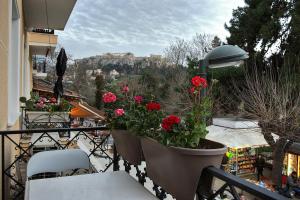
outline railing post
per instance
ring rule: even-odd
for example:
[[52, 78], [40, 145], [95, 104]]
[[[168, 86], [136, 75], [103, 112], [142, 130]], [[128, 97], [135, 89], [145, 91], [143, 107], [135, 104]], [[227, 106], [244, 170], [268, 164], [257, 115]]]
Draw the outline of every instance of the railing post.
[[212, 193], [212, 189], [213, 177], [210, 173], [206, 173], [204, 168], [202, 173], [198, 184], [197, 193], [199, 199], [203, 199], [203, 197], [207, 197], [211, 195]]
[[120, 167], [119, 164], [119, 156], [117, 152], [115, 144], [113, 146], [113, 171], [118, 171]]
[[2, 185], [2, 200], [5, 200], [5, 172], [4, 174], [5, 166], [5, 153], [4, 155], [5, 139], [3, 133], [1, 136], [1, 155], [2, 159], [1, 157], [2, 163], [1, 162], [2, 167], [1, 165], [2, 177], [1, 177], [2, 179], [1, 181]]

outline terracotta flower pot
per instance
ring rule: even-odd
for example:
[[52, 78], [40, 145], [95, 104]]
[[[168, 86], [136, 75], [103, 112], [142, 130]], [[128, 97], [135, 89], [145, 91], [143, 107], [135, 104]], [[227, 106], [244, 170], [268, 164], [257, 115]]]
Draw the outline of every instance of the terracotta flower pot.
[[223, 156], [227, 149], [225, 145], [219, 143], [204, 139], [200, 141], [199, 149], [195, 149], [172, 147], [167, 147], [150, 138], [142, 138], [141, 142], [146, 162], [147, 174], [153, 181], [178, 200], [193, 200], [195, 195], [200, 177], [203, 169], [209, 166], [213, 166], [220, 167]]
[[143, 155], [140, 138], [130, 133], [129, 131], [125, 130], [114, 130], [113, 129], [112, 134], [116, 148], [119, 154], [127, 161], [131, 164], [136, 165], [140, 165], [142, 160], [143, 160]]

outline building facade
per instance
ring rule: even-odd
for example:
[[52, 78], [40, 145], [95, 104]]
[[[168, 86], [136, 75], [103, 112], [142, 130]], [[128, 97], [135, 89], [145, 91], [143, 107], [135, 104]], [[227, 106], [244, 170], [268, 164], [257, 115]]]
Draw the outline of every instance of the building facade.
[[[55, 49], [57, 42], [57, 37], [54, 33], [54, 30], [63, 30], [75, 5], [76, 0], [47, 0], [43, 1], [29, 0], [0, 0], [0, 84], [0, 130], [9, 130], [20, 129], [20, 119], [21, 115], [19, 99], [22, 96], [29, 97], [33, 84], [33, 72], [32, 57], [35, 55], [46, 55]], [[5, 152], [5, 159], [9, 159], [12, 151], [8, 150], [12, 147], [5, 145]], [[1, 138], [1, 145], [5, 142]], [[10, 187], [8, 182], [7, 187]], [[60, 8], [58, 11], [56, 8]]]

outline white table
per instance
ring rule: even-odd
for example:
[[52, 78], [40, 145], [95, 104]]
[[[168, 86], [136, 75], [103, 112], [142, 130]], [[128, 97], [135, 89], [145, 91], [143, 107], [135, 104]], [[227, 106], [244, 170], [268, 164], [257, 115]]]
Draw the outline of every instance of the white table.
[[43, 179], [31, 180], [26, 183], [25, 200], [96, 200], [157, 200], [157, 198], [152, 194], [132, 177], [123, 171], [119, 171], [115, 172], [110, 172], [73, 176], [63, 177]]

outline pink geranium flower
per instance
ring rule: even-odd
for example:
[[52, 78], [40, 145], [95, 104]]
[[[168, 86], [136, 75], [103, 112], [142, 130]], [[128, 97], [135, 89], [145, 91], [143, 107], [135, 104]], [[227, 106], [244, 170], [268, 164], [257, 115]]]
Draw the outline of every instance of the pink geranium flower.
[[37, 102], [36, 107], [40, 109], [44, 108], [45, 105], [42, 101], [38, 103]]
[[123, 116], [125, 113], [124, 109], [116, 109], [114, 112], [116, 116]]
[[38, 102], [42, 102], [43, 103], [47, 102], [47, 99], [44, 97], [40, 97], [38, 101]]
[[129, 88], [126, 84], [122, 89], [123, 94], [124, 93], [128, 93], [129, 92]]
[[143, 97], [141, 96], [135, 96], [134, 99], [137, 104], [139, 104], [143, 101]]

